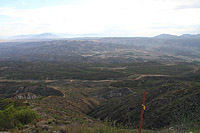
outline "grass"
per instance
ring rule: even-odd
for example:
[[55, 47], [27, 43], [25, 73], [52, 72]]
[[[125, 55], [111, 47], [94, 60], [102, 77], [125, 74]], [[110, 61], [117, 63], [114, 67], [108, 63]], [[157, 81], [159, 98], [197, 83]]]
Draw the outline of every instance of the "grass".
[[[90, 126], [82, 124], [83, 125], [76, 123], [75, 124], [69, 125], [66, 126], [66, 129], [67, 133], [138, 133], [138, 129], [125, 129], [125, 128], [121, 126], [122, 127], [117, 127], [107, 124], [109, 123], [97, 124]], [[172, 129], [156, 130], [158, 131], [154, 130], [148, 130], [142, 129], [142, 133], [177, 133], [179, 132]]]

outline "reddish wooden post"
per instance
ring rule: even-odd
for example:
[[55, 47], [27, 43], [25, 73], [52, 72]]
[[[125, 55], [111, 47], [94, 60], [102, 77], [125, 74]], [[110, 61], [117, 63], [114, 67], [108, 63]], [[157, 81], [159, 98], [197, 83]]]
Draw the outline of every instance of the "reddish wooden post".
[[146, 107], [145, 106], [145, 98], [146, 92], [144, 92], [143, 100], [142, 107], [141, 116], [140, 120], [139, 133], [141, 133], [142, 125], [143, 117], [144, 111]]

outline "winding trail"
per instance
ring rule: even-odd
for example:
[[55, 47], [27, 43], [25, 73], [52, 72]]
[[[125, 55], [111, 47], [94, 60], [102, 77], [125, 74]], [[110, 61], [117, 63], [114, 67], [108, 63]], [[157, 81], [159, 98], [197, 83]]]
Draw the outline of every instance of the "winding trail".
[[133, 80], [140, 80], [141, 78], [148, 77], [169, 77], [169, 75], [141, 75], [135, 79]]

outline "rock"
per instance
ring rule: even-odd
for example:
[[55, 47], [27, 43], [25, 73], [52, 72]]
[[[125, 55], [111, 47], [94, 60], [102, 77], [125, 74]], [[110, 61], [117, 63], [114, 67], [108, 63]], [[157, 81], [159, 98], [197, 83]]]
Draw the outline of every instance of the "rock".
[[52, 88], [45, 86], [37, 86], [25, 85], [20, 83], [12, 82], [1, 82], [0, 85], [0, 98], [8, 98], [25, 99], [35, 99], [41, 96], [63, 96], [63, 93], [60, 91], [53, 88]]
[[108, 94], [108, 98], [117, 97], [119, 97], [127, 95], [133, 92], [132, 91], [132, 90], [128, 88], [115, 88], [117, 89], [113, 89], [111, 90], [109, 96]]

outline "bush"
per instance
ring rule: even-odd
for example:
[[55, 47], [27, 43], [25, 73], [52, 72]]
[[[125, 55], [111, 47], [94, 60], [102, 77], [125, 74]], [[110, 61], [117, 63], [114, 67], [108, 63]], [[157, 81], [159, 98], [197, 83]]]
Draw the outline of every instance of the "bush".
[[[36, 113], [26, 106], [21, 102], [16, 100], [12, 100], [2, 99], [4, 100], [0, 100], [1, 105], [0, 115], [0, 130], [5, 130], [15, 128], [19, 129], [23, 129], [24, 125], [30, 123], [35, 119], [37, 119], [39, 117]], [[5, 103], [10, 103], [6, 106], [5, 107]], [[17, 107], [16, 105], [17, 102]]]
[[24, 129], [24, 125], [21, 123], [20, 123], [16, 125], [16, 128], [20, 130]]
[[14, 119], [18, 122], [23, 124], [27, 124], [31, 122], [35, 119], [39, 117], [38, 116], [35, 112], [28, 108], [24, 108], [20, 109], [16, 111], [15, 110]]
[[10, 106], [5, 109], [0, 111], [0, 129], [9, 129], [14, 127], [14, 118], [12, 117], [14, 117], [13, 113], [15, 110], [13, 105]]

